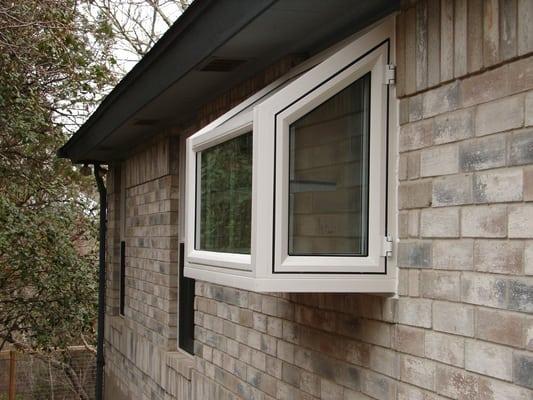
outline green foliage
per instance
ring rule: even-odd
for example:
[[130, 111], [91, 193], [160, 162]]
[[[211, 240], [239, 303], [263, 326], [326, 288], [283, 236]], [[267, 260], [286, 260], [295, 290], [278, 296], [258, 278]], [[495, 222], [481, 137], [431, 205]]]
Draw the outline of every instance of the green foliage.
[[68, 128], [76, 125], [93, 107], [105, 87], [113, 81], [110, 69], [113, 59], [109, 54], [110, 32], [103, 23], [91, 23], [79, 12], [77, 0], [18, 0], [0, 3], [0, 349], [5, 342], [17, 342], [32, 350], [44, 351], [79, 343], [81, 335], [91, 337], [95, 312], [96, 280], [95, 243], [94, 183], [90, 177], [84, 177], [66, 160], [59, 160], [54, 153], [68, 139]]
[[54, 208], [35, 210], [22, 210], [5, 198], [0, 198], [0, 224], [3, 228], [0, 237], [0, 261], [2, 268], [0, 275], [0, 313], [2, 317], [1, 336], [15, 335], [10, 340], [22, 340], [33, 348], [48, 350], [52, 348], [63, 348], [70, 344], [80, 342], [80, 334], [91, 335], [96, 306], [96, 269], [90, 259], [81, 257], [68, 234], [75, 223], [72, 213], [61, 208]]

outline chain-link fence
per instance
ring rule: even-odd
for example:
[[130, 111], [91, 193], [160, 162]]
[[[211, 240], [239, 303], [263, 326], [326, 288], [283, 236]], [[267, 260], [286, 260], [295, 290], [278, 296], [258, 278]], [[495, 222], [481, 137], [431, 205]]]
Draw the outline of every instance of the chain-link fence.
[[[95, 391], [96, 361], [94, 354], [83, 347], [71, 347], [66, 353], [62, 353], [60, 357], [45, 357], [18, 353], [7, 351], [0, 352], [0, 400], [66, 400], [93, 399]], [[56, 360], [62, 360], [59, 364]]]

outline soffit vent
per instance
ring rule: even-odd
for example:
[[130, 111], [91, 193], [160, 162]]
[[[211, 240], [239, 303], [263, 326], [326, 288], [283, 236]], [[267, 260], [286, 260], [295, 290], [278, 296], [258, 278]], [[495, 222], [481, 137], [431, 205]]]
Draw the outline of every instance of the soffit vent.
[[198, 69], [199, 71], [210, 72], [227, 72], [231, 71], [235, 69], [247, 61], [246, 59], [241, 59], [219, 58], [210, 58], [205, 64], [201, 65]]

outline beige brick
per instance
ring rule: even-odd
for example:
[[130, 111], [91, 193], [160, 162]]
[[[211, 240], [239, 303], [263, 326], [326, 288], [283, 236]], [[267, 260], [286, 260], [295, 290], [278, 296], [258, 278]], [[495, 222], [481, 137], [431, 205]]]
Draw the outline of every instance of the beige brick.
[[424, 95], [420, 94], [419, 95], [411, 96], [409, 99], [409, 121], [411, 122], [416, 121], [422, 119], [422, 102], [423, 96]]
[[408, 326], [401, 325], [397, 325], [395, 330], [394, 337], [394, 348], [399, 351], [403, 353], [407, 353], [418, 356], [423, 357], [425, 353], [424, 347], [425, 337], [426, 331], [422, 329]]
[[533, 242], [529, 242], [525, 245], [524, 258], [524, 270], [526, 275], [533, 275]]
[[435, 144], [442, 144], [466, 139], [473, 136], [473, 109], [467, 109], [465, 110], [460, 110], [447, 114], [442, 115], [435, 118], [435, 124], [433, 142]]
[[454, 399], [471, 399], [496, 400], [500, 399], [505, 400], [509, 399], [518, 400], [530, 400], [530, 391], [524, 388], [497, 380], [487, 378], [456, 368], [443, 365], [438, 365], [436, 371], [436, 388], [438, 393]]
[[533, 167], [526, 167], [523, 172], [524, 178], [523, 188], [524, 192], [523, 196], [525, 201], [533, 201]]
[[524, 122], [524, 98], [520, 95], [484, 104], [479, 105], [476, 114], [476, 135], [481, 136], [494, 133], [518, 128], [522, 126]]
[[423, 150], [420, 157], [420, 175], [423, 177], [447, 175], [457, 173], [459, 170], [459, 159], [458, 146], [454, 144], [448, 144], [450, 145], [445, 145]]
[[404, 381], [433, 391], [435, 387], [435, 362], [422, 358], [415, 357], [408, 355], [400, 355], [400, 373], [402, 381]]
[[509, 64], [508, 63], [509, 71], [509, 88], [511, 93], [516, 93], [524, 91], [533, 89], [533, 63], [531, 57], [527, 57], [518, 60]]
[[398, 294], [401, 296], [408, 296], [409, 294], [409, 271], [411, 270], [401, 268], [399, 271], [398, 284]]
[[508, 380], [512, 380], [512, 350], [506, 347], [475, 340], [467, 340], [465, 348], [465, 368], [471, 371], [501, 379]]
[[473, 182], [473, 174], [458, 174], [460, 175], [443, 176], [445, 177], [438, 178], [433, 181], [432, 194], [432, 206], [434, 207], [460, 205], [465, 204], [469, 204], [473, 202], [473, 196], [472, 192]]
[[426, 299], [404, 298], [399, 298], [399, 322], [403, 324], [428, 328], [431, 327], [431, 300]]
[[517, 347], [522, 347], [524, 342], [524, 317], [519, 314], [481, 308], [476, 309], [476, 337], [484, 340]]
[[533, 50], [533, 5], [530, 1], [526, 0], [518, 0], [518, 13], [517, 11], [518, 18], [518, 54], [521, 55], [526, 54]]
[[493, 70], [469, 77], [461, 81], [463, 106], [465, 107], [482, 103], [504, 97], [510, 93], [508, 80], [509, 72], [508, 66], [503, 66]]
[[401, 383], [398, 390], [398, 400], [444, 400], [444, 398], [434, 393], [420, 389], [420, 388], [403, 383]]
[[437, 240], [433, 242], [433, 251], [432, 255], [434, 268], [447, 269], [469, 270], [473, 269], [473, 249], [474, 241], [470, 239], [463, 239], [459, 240]]
[[408, 212], [400, 212], [398, 215], [398, 234], [400, 239], [403, 239], [408, 237], [409, 221], [408, 216]]
[[523, 194], [523, 174], [522, 169], [506, 169], [504, 170], [491, 171], [486, 173], [477, 173], [474, 178], [473, 193], [475, 203], [486, 203], [509, 202], [518, 201], [522, 200]]
[[425, 349], [425, 354], [428, 358], [448, 364], [461, 367], [464, 366], [464, 348], [465, 350], [464, 338], [435, 332], [429, 332], [426, 334]]
[[424, 270], [420, 272], [420, 293], [421, 297], [439, 299], [443, 300], [458, 301], [460, 298], [460, 273], [453, 271], [442, 271]]
[[474, 310], [472, 306], [461, 304], [435, 301], [433, 305], [433, 326], [435, 330], [455, 334], [466, 336], [474, 336]]
[[420, 152], [412, 152], [408, 154], [407, 161], [407, 178], [410, 179], [416, 179], [420, 177]]
[[377, 346], [372, 346], [370, 350], [370, 368], [375, 371], [380, 373], [394, 378], [398, 377], [399, 373], [399, 355], [395, 351], [381, 347]]
[[464, 207], [462, 210], [461, 227], [462, 225], [462, 235], [466, 237], [492, 237], [496, 238], [505, 237], [507, 232], [506, 226], [507, 214], [507, 210], [506, 206], [477, 206], [475, 207]]
[[514, 205], [509, 207], [508, 228], [508, 233], [510, 238], [533, 238], [533, 204], [525, 204], [521, 205]]
[[407, 162], [409, 154], [410, 153], [405, 153], [400, 155], [399, 160], [398, 173], [398, 177], [400, 181], [403, 181], [407, 179]]
[[332, 382], [328, 380], [322, 379], [321, 382], [321, 399], [328, 400], [343, 400], [343, 387]]
[[409, 122], [409, 98], [404, 98], [399, 101], [399, 121], [400, 125], [404, 125], [405, 123]]
[[525, 326], [526, 324], [525, 331], [525, 345], [526, 349], [533, 351], [533, 316], [530, 316], [526, 318]]
[[408, 236], [411, 237], [418, 237], [419, 233], [419, 218], [420, 212], [417, 210], [410, 210], [408, 214]]
[[409, 296], [412, 297], [418, 297], [419, 295], [420, 278], [420, 274], [419, 270], [413, 269], [414, 270], [409, 270]]
[[459, 237], [459, 208], [437, 208], [435, 209], [425, 209], [421, 211], [420, 232], [422, 237], [448, 238]]
[[525, 98], [525, 126], [532, 126], [533, 124], [533, 91], [529, 92], [528, 92]]
[[493, 275], [473, 273], [464, 273], [462, 276], [461, 288], [463, 301], [468, 303], [499, 308], [505, 308], [506, 302], [507, 280], [497, 275]]
[[406, 209], [427, 207], [431, 205], [432, 191], [432, 186], [431, 181], [426, 180], [409, 183], [404, 183], [399, 185], [399, 209]]
[[396, 399], [397, 391], [397, 381], [387, 377], [381, 374], [376, 373], [369, 370], [364, 370], [362, 377], [361, 391], [365, 394], [369, 396], [373, 399], [394, 400]]
[[484, 240], [477, 240], [474, 247], [474, 265], [476, 270], [488, 272], [510, 274], [521, 274], [523, 269], [523, 261], [524, 243], [519, 241]]
[[404, 125], [400, 129], [399, 147], [401, 152], [423, 148], [432, 145], [433, 127], [433, 120], [424, 120]]

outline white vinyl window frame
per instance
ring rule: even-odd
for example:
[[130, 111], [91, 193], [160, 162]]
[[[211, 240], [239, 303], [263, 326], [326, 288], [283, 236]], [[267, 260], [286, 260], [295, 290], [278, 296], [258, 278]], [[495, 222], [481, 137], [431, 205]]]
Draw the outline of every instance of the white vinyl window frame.
[[[187, 142], [187, 178], [189, 183], [187, 193], [187, 211], [186, 236], [188, 240], [186, 241], [187, 255], [188, 262], [192, 263], [245, 271], [251, 271], [251, 254], [242, 254], [211, 251], [197, 249], [195, 244], [199, 242], [200, 228], [200, 221], [199, 214], [201, 207], [201, 197], [199, 193], [200, 185], [200, 169], [202, 152], [215, 146], [252, 131], [252, 123], [246, 120], [242, 121], [236, 120], [229, 128], [225, 126], [216, 128], [207, 132], [203, 135], [195, 136], [191, 137]], [[253, 252], [253, 243], [251, 243], [251, 252]]]
[[[293, 90], [291, 94], [280, 93], [259, 118], [263, 120], [272, 118], [275, 125], [275, 183], [274, 272], [310, 272], [327, 273], [331, 272], [364, 273], [383, 273], [385, 269], [385, 259], [382, 255], [382, 239], [385, 235], [386, 193], [386, 161], [387, 99], [387, 87], [384, 82], [389, 43], [385, 42], [365, 56], [350, 65], [350, 58], [338, 60], [328, 68], [323, 68], [306, 75], [299, 90]], [[368, 194], [368, 256], [350, 255], [344, 256], [310, 255], [304, 256], [288, 255], [288, 219], [290, 131], [290, 125], [370, 72], [370, 135]], [[313, 90], [305, 92], [306, 88], [314, 86]], [[349, 66], [338, 70], [346, 62]]]
[[[186, 244], [185, 275], [192, 278], [254, 291], [395, 293], [397, 284], [396, 250], [397, 212], [397, 172], [398, 168], [397, 139], [398, 126], [395, 87], [386, 84], [386, 64], [394, 64], [395, 18], [393, 14], [380, 22], [332, 47], [253, 96], [187, 139], [185, 229]], [[288, 132], [289, 125], [369, 72], [371, 76], [370, 87], [370, 136], [368, 254], [364, 256], [327, 256], [323, 255], [301, 256], [289, 256], [287, 251], [288, 181]], [[251, 255], [212, 252], [195, 249], [196, 221], [196, 199], [197, 153], [251, 131], [253, 136]], [[384, 245], [384, 236], [393, 236], [392, 254], [387, 254]]]

